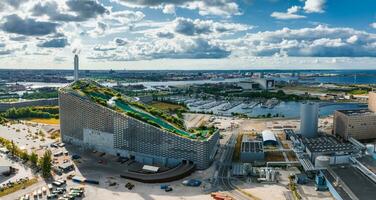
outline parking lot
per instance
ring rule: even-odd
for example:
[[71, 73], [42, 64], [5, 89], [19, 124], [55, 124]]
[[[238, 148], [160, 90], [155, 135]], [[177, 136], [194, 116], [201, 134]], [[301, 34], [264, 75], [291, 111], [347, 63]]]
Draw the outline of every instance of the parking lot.
[[44, 151], [40, 152], [43, 148], [56, 141], [50, 138], [49, 131], [58, 129], [58, 127], [50, 125], [45, 125], [23, 121], [19, 122], [8, 123], [5, 125], [0, 125], [0, 137], [1, 137], [14, 142], [19, 148], [24, 149], [31, 153], [31, 151], [35, 151], [38, 155]]

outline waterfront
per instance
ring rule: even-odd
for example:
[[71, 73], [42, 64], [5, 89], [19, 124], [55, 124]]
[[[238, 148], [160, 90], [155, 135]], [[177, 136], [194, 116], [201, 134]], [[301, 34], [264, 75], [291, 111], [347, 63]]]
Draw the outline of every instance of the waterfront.
[[[300, 114], [300, 102], [291, 101], [287, 102], [283, 102], [283, 101], [271, 108], [266, 108], [259, 104], [252, 108], [246, 109], [242, 108], [244, 104], [240, 104], [228, 110], [224, 111], [220, 110], [225, 104], [221, 104], [215, 107], [207, 109], [203, 109], [200, 107], [196, 107], [188, 106], [193, 111], [204, 112], [202, 111], [208, 112], [212, 111], [213, 114], [226, 115], [230, 116], [232, 112], [233, 113], [240, 113], [248, 115], [250, 117], [256, 117], [269, 114], [272, 116], [283, 116], [286, 118], [299, 118]], [[349, 110], [362, 108], [366, 108], [367, 106], [366, 104], [350, 103], [331, 103], [327, 104], [326, 102], [322, 102], [320, 106], [320, 110], [319, 112], [320, 116], [324, 117], [325, 116], [332, 115], [335, 110]]]

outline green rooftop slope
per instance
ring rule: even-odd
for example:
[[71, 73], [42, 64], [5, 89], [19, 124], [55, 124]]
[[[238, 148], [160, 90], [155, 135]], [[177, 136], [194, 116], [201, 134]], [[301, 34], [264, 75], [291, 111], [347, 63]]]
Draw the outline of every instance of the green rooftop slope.
[[184, 121], [181, 119], [170, 115], [156, 108], [142, 103], [134, 100], [133, 98], [127, 97], [116, 91], [110, 88], [101, 85], [93, 81], [87, 80], [79, 80], [68, 86], [62, 89], [68, 92], [74, 92], [80, 96], [87, 97], [93, 101], [104, 106], [125, 114], [129, 116], [137, 119], [149, 124], [187, 138], [204, 140], [214, 133], [215, 129], [213, 128], [201, 127], [197, 129], [190, 129], [189, 131], [185, 130]]

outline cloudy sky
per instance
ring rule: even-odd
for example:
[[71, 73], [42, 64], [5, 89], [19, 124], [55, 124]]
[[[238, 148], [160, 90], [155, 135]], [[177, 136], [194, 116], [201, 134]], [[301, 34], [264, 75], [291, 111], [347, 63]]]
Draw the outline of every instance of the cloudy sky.
[[72, 68], [74, 52], [79, 54], [82, 69], [232, 69], [314, 69], [318, 68], [337, 69], [376, 69], [376, 4], [375, 0], [225, 0], [0, 0], [0, 68], [25, 68], [62, 69]]

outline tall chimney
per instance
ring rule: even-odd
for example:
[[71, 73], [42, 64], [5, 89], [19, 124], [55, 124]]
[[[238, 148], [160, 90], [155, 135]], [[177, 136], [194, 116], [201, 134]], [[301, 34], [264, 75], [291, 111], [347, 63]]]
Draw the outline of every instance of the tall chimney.
[[74, 81], [78, 81], [79, 77], [79, 58], [77, 54], [74, 56]]

